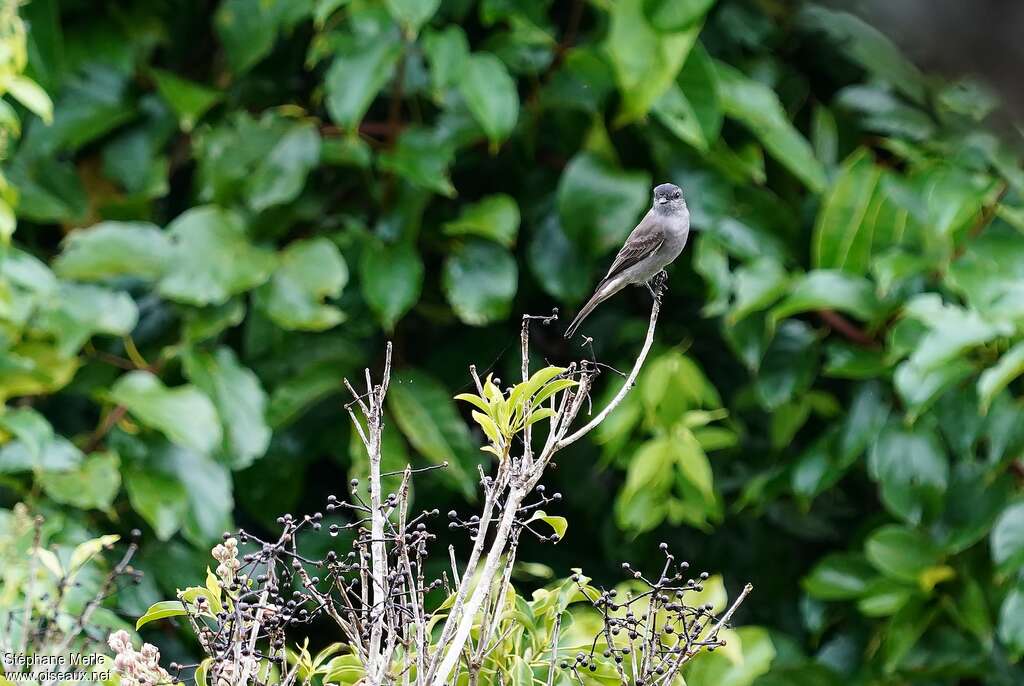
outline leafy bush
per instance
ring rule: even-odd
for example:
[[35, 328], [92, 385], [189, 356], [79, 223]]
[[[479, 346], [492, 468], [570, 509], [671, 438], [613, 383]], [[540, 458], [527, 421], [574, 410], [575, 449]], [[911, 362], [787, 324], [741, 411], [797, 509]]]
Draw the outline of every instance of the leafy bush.
[[[66, 518], [69, 545], [106, 531], [144, 527], [143, 585], [120, 598], [120, 610], [136, 615], [203, 569], [206, 549], [236, 521], [265, 530], [282, 511], [311, 511], [333, 485], [368, 473], [366, 455], [339, 415], [342, 377], [373, 362], [385, 336], [396, 343], [396, 370], [383, 440], [385, 464], [451, 465], [426, 477], [414, 495], [418, 506], [449, 509], [471, 498], [484, 435], [450, 398], [465, 390], [463, 360], [479, 360], [482, 374], [515, 379], [519, 314], [577, 307], [638, 217], [655, 182], [670, 180], [683, 187], [697, 234], [674, 268], [651, 368], [597, 437], [566, 450], [553, 477], [569, 519], [590, 524], [587, 535], [569, 535], [545, 560], [560, 573], [579, 565], [609, 584], [623, 556], [643, 563], [653, 535], [760, 589], [742, 663], [716, 652], [697, 664], [711, 683], [1020, 683], [1024, 646], [1024, 511], [1021, 506], [1024, 185], [1016, 132], [996, 136], [986, 125], [997, 104], [982, 85], [923, 76], [884, 36], [852, 15], [808, 4], [747, 1], [221, 0], [212, 12], [203, 4], [34, 0], [20, 9], [26, 33], [5, 2], [5, 178], [0, 209], [0, 284], [3, 501]], [[611, 366], [631, 356], [643, 334], [646, 292], [608, 301], [586, 322], [596, 359]], [[535, 355], [559, 365], [580, 353], [552, 332], [535, 343]], [[188, 657], [195, 648], [162, 635], [163, 652]]]

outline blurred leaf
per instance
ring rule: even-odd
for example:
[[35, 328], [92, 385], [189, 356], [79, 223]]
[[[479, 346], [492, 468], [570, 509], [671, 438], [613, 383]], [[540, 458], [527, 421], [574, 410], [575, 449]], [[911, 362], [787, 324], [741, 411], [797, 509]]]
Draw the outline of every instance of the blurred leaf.
[[755, 388], [759, 401], [768, 409], [776, 408], [806, 390], [813, 380], [818, 361], [815, 349], [815, 337], [811, 329], [801, 322], [790, 320], [780, 324], [761, 362], [758, 370]]
[[277, 325], [289, 330], [321, 331], [332, 327], [344, 320], [344, 314], [335, 306], [324, 304], [326, 298], [338, 298], [348, 280], [347, 265], [334, 244], [325, 238], [315, 238], [293, 242], [281, 253], [280, 262], [269, 283], [260, 288], [256, 294], [256, 303]]
[[214, 25], [227, 55], [229, 65], [236, 74], [244, 73], [270, 53], [276, 40], [280, 15], [287, 0], [222, 0], [214, 16]]
[[251, 177], [247, 179], [247, 190], [249, 205], [253, 211], [259, 212], [273, 206], [289, 202], [296, 198], [304, 186], [307, 176], [320, 160], [321, 144], [320, 137], [315, 127], [311, 124], [303, 124], [290, 128], [275, 144], [266, 157], [259, 164]]
[[869, 583], [878, 576], [865, 557], [858, 553], [839, 553], [829, 555], [820, 561], [803, 581], [803, 586], [811, 596], [824, 600], [848, 600], [860, 597], [867, 590]]
[[189, 132], [208, 110], [222, 100], [223, 96], [220, 92], [182, 78], [170, 72], [158, 69], [153, 69], [152, 74], [158, 91], [177, 115], [182, 131]]
[[558, 207], [563, 227], [567, 235], [576, 243], [598, 254], [602, 254], [621, 245], [648, 202], [651, 191], [651, 178], [647, 173], [621, 170], [590, 153], [580, 153], [569, 162], [560, 179], [558, 189]]
[[917, 524], [939, 512], [949, 478], [948, 459], [942, 446], [935, 434], [921, 427], [911, 432], [892, 422], [880, 434], [870, 453], [868, 465], [870, 475], [880, 483], [882, 500], [890, 512], [908, 522]]
[[482, 199], [478, 202], [465, 205], [457, 218], [444, 224], [443, 228], [446, 235], [474, 235], [489, 239], [510, 248], [515, 244], [520, 222], [520, 214], [518, 206], [513, 198], [505, 194], [495, 194]]
[[124, 406], [143, 423], [157, 429], [174, 442], [202, 453], [208, 453], [218, 446], [222, 436], [221, 425], [213, 404], [208, 397], [191, 385], [168, 388], [152, 373], [145, 371], [134, 371], [121, 376], [111, 388], [111, 399]]
[[439, 92], [445, 89], [458, 85], [465, 71], [470, 52], [468, 40], [462, 28], [456, 25], [450, 25], [441, 30], [424, 32], [423, 47], [429, 63], [432, 87]]
[[388, 397], [388, 407], [400, 429], [413, 447], [433, 464], [449, 463], [446, 472], [469, 498], [474, 491], [474, 481], [469, 472], [469, 460], [474, 451], [469, 433], [457, 412], [448, 390], [433, 378], [416, 371], [400, 372], [392, 382]]
[[923, 572], [941, 562], [941, 551], [930, 541], [917, 531], [899, 525], [888, 525], [875, 530], [865, 543], [865, 553], [869, 561], [883, 573], [895, 579], [916, 583]]
[[424, 278], [424, 268], [422, 260], [412, 244], [405, 242], [392, 244], [372, 239], [364, 246], [360, 259], [360, 283], [363, 295], [367, 303], [376, 314], [387, 331], [392, 331], [395, 325], [419, 300]]
[[846, 313], [865, 321], [873, 321], [881, 315], [883, 310], [868, 280], [833, 270], [813, 270], [795, 281], [788, 296], [771, 311], [771, 319], [778, 321], [796, 314], [812, 310], [827, 309]]
[[674, 135], [701, 151], [707, 151], [711, 143], [717, 139], [721, 128], [723, 115], [718, 95], [718, 84], [713, 62], [701, 45], [697, 44], [691, 51], [676, 81], [654, 105], [653, 113]]
[[564, 302], [574, 303], [582, 300], [588, 293], [590, 278], [590, 272], [579, 246], [568, 238], [563, 230], [557, 212], [550, 212], [534, 227], [533, 234], [528, 247], [527, 258], [534, 277], [546, 293]]
[[930, 293], [916, 296], [905, 305], [905, 315], [926, 325], [930, 330], [919, 342], [909, 360], [916, 368], [926, 371], [936, 368], [959, 357], [966, 350], [989, 341], [1001, 335], [1008, 335], [1014, 331], [1007, 323], [988, 321], [975, 311], [943, 303], [939, 294]]
[[1024, 342], [1016, 344], [1002, 356], [996, 364], [982, 373], [978, 380], [977, 389], [981, 405], [982, 412], [986, 412], [994, 397], [1000, 392], [1012, 381], [1024, 373]]
[[434, 15], [441, 3], [441, 0], [386, 0], [387, 7], [393, 18], [409, 30], [413, 34]]
[[509, 136], [515, 127], [519, 112], [519, 99], [515, 83], [500, 60], [493, 55], [486, 53], [473, 53], [469, 58], [459, 82], [459, 87], [468, 108], [491, 142], [492, 148]]
[[76, 354], [85, 342], [95, 334], [105, 334], [123, 336], [130, 334], [138, 321], [138, 310], [135, 303], [127, 293], [112, 291], [98, 286], [62, 283], [59, 292], [59, 300], [56, 308], [45, 311], [41, 316], [40, 327], [54, 334], [60, 354], [69, 357]]
[[493, 243], [479, 240], [470, 240], [453, 251], [445, 261], [442, 282], [445, 294], [454, 311], [463, 322], [480, 327], [492, 321], [505, 318], [510, 311], [512, 300], [517, 292], [518, 274], [515, 259], [503, 248]]
[[875, 76], [890, 82], [915, 101], [924, 102], [926, 93], [924, 81], [919, 71], [882, 32], [852, 14], [816, 5], [808, 5], [799, 12], [798, 21], [805, 26], [825, 32], [831, 37], [834, 42], [848, 57], [861, 65]]
[[436, 132], [411, 126], [399, 136], [396, 146], [391, 150], [382, 154], [379, 159], [381, 168], [398, 174], [415, 185], [449, 197], [455, 197], [456, 191], [450, 180], [448, 171], [454, 156], [454, 151], [449, 143], [444, 142]]
[[811, 190], [815, 192], [822, 192], [826, 185], [826, 175], [821, 163], [816, 159], [809, 144], [792, 125], [776, 94], [769, 88], [746, 76], [735, 68], [722, 62], [716, 62], [715, 69], [718, 76], [719, 91], [725, 115], [736, 119], [756, 135], [768, 151], [772, 155]]
[[660, 31], [676, 31], [687, 28], [701, 19], [708, 11], [716, 0], [645, 0], [643, 4], [644, 12], [653, 27]]
[[733, 322], [739, 321], [754, 312], [762, 310], [771, 305], [787, 292], [789, 284], [789, 276], [781, 264], [773, 258], [765, 256], [737, 269], [733, 275], [733, 288], [735, 295], [735, 300], [728, 314], [728, 321]]
[[80, 229], [69, 234], [64, 244], [62, 252], [54, 262], [54, 270], [63, 277], [87, 281], [102, 280], [127, 275], [150, 279], [160, 278], [173, 252], [170, 238], [156, 226], [145, 222], [111, 222], [100, 223], [86, 229]]
[[1005, 598], [1001, 607], [999, 618], [998, 632], [1000, 638], [1014, 656], [1019, 658], [1024, 652], [1024, 590], [1020, 581]]
[[125, 486], [133, 509], [153, 528], [158, 540], [165, 541], [171, 538], [181, 527], [188, 505], [185, 489], [180, 482], [170, 476], [141, 468], [130, 468], [125, 471]]
[[1002, 513], [992, 529], [991, 536], [991, 549], [993, 561], [1003, 569], [1010, 571], [1016, 570], [1024, 566], [1024, 503], [1018, 502], [1007, 507]]
[[173, 249], [158, 287], [160, 293], [171, 300], [192, 305], [223, 304], [231, 296], [250, 289], [264, 282], [270, 275], [274, 262], [273, 255], [264, 249], [255, 246], [247, 239], [245, 222], [239, 214], [212, 206], [202, 206], [190, 209], [178, 217], [168, 226], [167, 234], [173, 242]]
[[266, 396], [258, 378], [253, 372], [240, 364], [232, 350], [222, 346], [212, 353], [196, 352], [186, 355], [183, 361], [186, 378], [213, 400], [221, 421], [225, 428], [224, 447], [232, 469], [243, 469], [265, 454], [270, 441], [271, 432], [265, 420]]
[[56, 502], [84, 509], [109, 509], [120, 488], [121, 482], [118, 456], [112, 453], [94, 453], [84, 459], [78, 467], [70, 471], [43, 472], [40, 476], [40, 482], [45, 493]]
[[695, 25], [681, 31], [657, 31], [645, 15], [644, 6], [649, 0], [621, 0], [612, 7], [608, 35], [604, 46], [612, 63], [623, 102], [615, 123], [620, 126], [642, 118], [669, 88], [676, 77], [696, 39], [701, 26]]
[[403, 50], [402, 44], [391, 34], [386, 36], [362, 37], [358, 38], [346, 36], [337, 46], [334, 59], [325, 77], [326, 105], [332, 120], [343, 129], [351, 130], [357, 127], [376, 96], [391, 78]]
[[693, 661], [686, 673], [686, 686], [750, 686], [760, 676], [768, 672], [776, 656], [776, 650], [767, 630], [759, 627], [742, 627], [735, 630], [734, 639], [741, 648], [742, 659], [735, 662], [720, 652], [704, 655], [701, 659]]

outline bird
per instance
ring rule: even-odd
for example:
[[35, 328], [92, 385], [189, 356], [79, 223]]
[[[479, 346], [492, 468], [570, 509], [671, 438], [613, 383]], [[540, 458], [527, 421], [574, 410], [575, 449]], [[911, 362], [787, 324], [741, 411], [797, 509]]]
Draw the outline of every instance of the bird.
[[593, 295], [581, 309], [565, 331], [565, 338], [571, 338], [584, 320], [597, 306], [628, 285], [646, 285], [654, 298], [660, 298], [651, 282], [670, 264], [675, 260], [685, 247], [689, 233], [690, 223], [689, 213], [681, 188], [671, 183], [664, 183], [654, 187], [652, 206], [641, 221], [628, 236], [606, 275], [596, 287]]

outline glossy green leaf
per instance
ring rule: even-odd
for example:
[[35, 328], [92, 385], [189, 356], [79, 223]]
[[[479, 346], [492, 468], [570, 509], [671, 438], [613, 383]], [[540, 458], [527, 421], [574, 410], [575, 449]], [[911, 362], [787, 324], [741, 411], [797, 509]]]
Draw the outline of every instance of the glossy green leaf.
[[208, 453], [218, 446], [222, 437], [221, 423], [214, 406], [209, 397], [190, 385], [168, 388], [158, 377], [147, 371], [132, 371], [120, 377], [111, 388], [111, 398], [117, 403], [123, 405], [141, 422], [158, 430], [174, 442], [203, 453]]
[[1024, 503], [1016, 503], [1006, 508], [999, 517], [994, 526], [991, 533], [991, 550], [993, 561], [1002, 568], [1010, 570], [1017, 569], [1024, 565]]
[[582, 153], [571, 159], [558, 182], [558, 208], [565, 234], [576, 243], [600, 254], [619, 246], [641, 217], [641, 213], [648, 205], [651, 192], [651, 177], [645, 172], [623, 170], [590, 153]]
[[354, 129], [360, 122], [376, 96], [392, 76], [402, 53], [402, 44], [394, 37], [389, 35], [363, 38], [346, 37], [340, 44], [325, 79], [327, 109], [333, 121], [346, 130]]
[[395, 325], [419, 300], [424, 280], [424, 265], [414, 246], [408, 243], [387, 244], [381, 241], [371, 241], [363, 249], [360, 259], [360, 284], [364, 298], [387, 330], [393, 330]]
[[446, 235], [476, 235], [496, 242], [511, 248], [515, 243], [520, 223], [520, 214], [518, 206], [513, 198], [505, 194], [496, 194], [482, 199], [477, 202], [466, 205], [458, 217], [444, 224], [443, 228]]
[[895, 525], [887, 525], [872, 533], [865, 543], [865, 553], [869, 561], [884, 574], [894, 579], [912, 582], [919, 581], [921, 574], [941, 561], [941, 551], [923, 535], [912, 529]]
[[622, 125], [643, 117], [671, 86], [695, 42], [700, 26], [695, 24], [684, 29], [668, 31], [656, 29], [644, 11], [645, 0], [623, 0], [612, 7], [609, 30], [604, 47], [614, 68], [615, 76], [623, 101], [615, 123]]
[[294, 241], [282, 252], [279, 264], [269, 282], [257, 291], [256, 303], [277, 325], [290, 330], [320, 331], [331, 328], [344, 320], [344, 313], [334, 305], [325, 304], [326, 299], [339, 297], [348, 280], [348, 267], [335, 245], [325, 238]]
[[727, 116], [737, 120], [751, 131], [761, 142], [769, 153], [814, 192], [821, 192], [826, 187], [826, 176], [822, 165], [815, 157], [809, 143], [792, 125], [776, 94], [769, 88], [746, 76], [735, 68], [722, 62], [716, 62], [715, 70], [718, 76], [719, 89], [723, 110]]
[[516, 86], [503, 63], [494, 55], [487, 53], [473, 53], [468, 59], [458, 85], [467, 106], [475, 119], [484, 131], [493, 146], [506, 139], [512, 132], [518, 119], [520, 102]]
[[239, 214], [211, 206], [203, 206], [188, 210], [170, 224], [167, 233], [172, 241], [172, 251], [157, 289], [165, 298], [191, 305], [217, 305], [226, 302], [231, 296], [253, 288], [267, 280], [274, 266], [274, 257], [270, 252], [251, 243], [247, 235], [244, 221]]
[[473, 240], [460, 246], [449, 256], [444, 265], [442, 284], [446, 296], [457, 316], [466, 324], [480, 326], [507, 316], [518, 287], [518, 273], [514, 258], [503, 248], [493, 243]]
[[803, 586], [811, 596], [824, 600], [847, 600], [859, 597], [864, 594], [870, 583], [877, 575], [865, 557], [856, 553], [842, 553], [829, 555], [820, 561], [803, 580]]
[[180, 77], [168, 71], [156, 69], [151, 72], [158, 91], [173, 109], [177, 116], [182, 130], [188, 132], [192, 130], [196, 124], [209, 109], [221, 101], [223, 97], [222, 93]]
[[271, 431], [265, 420], [267, 398], [258, 378], [252, 371], [241, 365], [231, 349], [219, 346], [213, 353], [197, 352], [184, 357], [184, 371], [186, 378], [213, 400], [224, 427], [224, 448], [233, 469], [243, 469], [265, 454], [270, 441]]
[[100, 223], [88, 228], [72, 232], [65, 241], [62, 252], [55, 261], [54, 270], [63, 277], [87, 281], [103, 280], [121, 276], [135, 276], [148, 279], [160, 278], [174, 251], [170, 237], [154, 225], [142, 222], [110, 222]]

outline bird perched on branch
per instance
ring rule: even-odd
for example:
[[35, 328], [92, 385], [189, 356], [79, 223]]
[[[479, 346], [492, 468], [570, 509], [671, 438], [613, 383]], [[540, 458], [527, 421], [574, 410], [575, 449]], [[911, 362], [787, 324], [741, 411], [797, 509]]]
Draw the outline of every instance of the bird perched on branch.
[[628, 285], [646, 285], [654, 298], [660, 297], [651, 283], [682, 251], [689, 235], [689, 212], [680, 188], [672, 183], [664, 183], [654, 188], [652, 207], [629, 235], [606, 275], [596, 288], [594, 294], [578, 313], [564, 334], [566, 338], [572, 337], [584, 319], [601, 303]]

